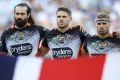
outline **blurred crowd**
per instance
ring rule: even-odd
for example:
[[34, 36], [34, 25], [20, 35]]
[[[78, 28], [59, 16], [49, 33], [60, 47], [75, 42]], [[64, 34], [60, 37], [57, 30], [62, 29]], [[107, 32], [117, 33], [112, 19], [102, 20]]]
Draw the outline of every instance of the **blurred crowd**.
[[80, 25], [85, 29], [92, 35], [94, 35], [96, 33], [94, 25], [94, 21], [96, 13], [101, 12], [105, 12], [109, 14], [110, 14], [112, 22], [111, 32], [114, 31], [120, 31], [119, 23], [120, 21], [120, 0], [0, 0], [0, 33], [1, 34], [3, 30], [8, 29], [13, 23], [14, 18], [13, 16], [14, 6], [18, 4], [18, 3], [25, 2], [29, 4], [31, 6], [32, 10], [32, 15], [34, 19], [36, 24], [38, 25], [42, 25], [49, 29], [56, 27], [56, 16], [55, 18], [57, 8], [60, 6], [64, 6], [68, 8], [72, 11], [73, 22], [71, 22], [71, 25]]

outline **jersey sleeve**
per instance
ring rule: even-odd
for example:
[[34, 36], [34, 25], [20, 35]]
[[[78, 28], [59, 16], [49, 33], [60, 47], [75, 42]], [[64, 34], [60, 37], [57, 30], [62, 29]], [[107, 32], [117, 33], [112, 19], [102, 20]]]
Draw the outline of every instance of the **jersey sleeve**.
[[44, 27], [41, 26], [41, 29], [39, 31], [41, 38], [42, 39], [46, 33], [46, 32], [50, 31]]
[[84, 43], [84, 42], [88, 37], [89, 39], [91, 35], [90, 35], [85, 31], [83, 32], [80, 28], [79, 31], [81, 33], [79, 33], [81, 40], [82, 43]]
[[82, 43], [84, 43], [84, 42], [86, 39], [91, 37], [91, 35], [79, 25], [76, 26], [72, 28], [74, 28], [78, 30], [80, 37]]
[[42, 45], [45, 47], [49, 48], [48, 45], [47, 37], [48, 35], [48, 31], [44, 36], [42, 41]]
[[88, 37], [84, 42], [83, 46], [83, 50], [87, 53], [88, 53], [87, 46]]
[[91, 36], [89, 33], [81, 28], [81, 29], [78, 30], [82, 33], [80, 34], [83, 35], [85, 39], [92, 37]]
[[0, 52], [8, 52], [6, 46], [5, 37], [6, 35], [4, 31], [3, 34], [1, 36], [1, 43], [0, 48]]
[[79, 25], [76, 26], [72, 28], [74, 28], [78, 29], [81, 33], [82, 34], [86, 36], [87, 38], [91, 37], [91, 35]]

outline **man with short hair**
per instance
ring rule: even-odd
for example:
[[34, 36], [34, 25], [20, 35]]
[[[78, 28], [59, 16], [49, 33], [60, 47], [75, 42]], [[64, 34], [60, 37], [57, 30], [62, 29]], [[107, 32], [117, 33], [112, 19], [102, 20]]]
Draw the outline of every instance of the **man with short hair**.
[[120, 38], [114, 37], [110, 34], [109, 29], [111, 25], [111, 20], [109, 15], [105, 13], [98, 13], [96, 17], [95, 22], [98, 34], [94, 36], [87, 39], [86, 40], [84, 43], [83, 49], [84, 51], [82, 52], [87, 53], [90, 55], [106, 54], [116, 53], [120, 53]]
[[45, 35], [40, 49], [39, 50], [39, 54], [38, 52], [37, 56], [45, 56], [43, 55], [47, 54], [51, 56], [51, 58], [55, 59], [64, 58], [78, 58], [79, 53], [80, 49], [80, 47], [85, 39], [86, 37], [86, 32], [83, 32], [81, 28], [80, 29], [76, 27], [74, 28], [70, 28], [70, 23], [72, 19], [72, 15], [71, 11], [67, 8], [63, 7], [62, 7], [58, 8], [58, 9], [56, 13], [57, 20], [57, 24], [58, 28], [56, 29], [54, 29], [49, 32]]
[[14, 21], [15, 19], [14, 27], [11, 29], [10, 27], [9, 29], [4, 31], [1, 37], [2, 44], [2, 48], [1, 52], [7, 54], [7, 55], [16, 57], [19, 56], [26, 56], [30, 55], [31, 56], [35, 56], [38, 51], [39, 45], [40, 42], [42, 38], [46, 32], [46, 29], [44, 27], [35, 25], [34, 21], [31, 16], [31, 8], [25, 3], [21, 3], [17, 5], [16, 5], [14, 9]]

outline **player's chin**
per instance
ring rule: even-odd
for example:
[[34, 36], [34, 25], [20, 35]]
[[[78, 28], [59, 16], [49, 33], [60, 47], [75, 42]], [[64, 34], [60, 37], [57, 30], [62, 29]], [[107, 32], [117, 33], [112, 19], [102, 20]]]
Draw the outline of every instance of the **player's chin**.
[[100, 32], [100, 35], [105, 35], [107, 33], [103, 32]]
[[64, 28], [66, 26], [62, 25], [59, 25], [59, 28]]

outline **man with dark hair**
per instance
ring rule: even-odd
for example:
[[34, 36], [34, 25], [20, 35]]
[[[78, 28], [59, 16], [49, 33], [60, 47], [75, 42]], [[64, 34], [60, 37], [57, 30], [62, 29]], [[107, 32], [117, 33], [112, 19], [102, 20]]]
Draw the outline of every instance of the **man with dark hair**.
[[79, 53], [80, 49], [80, 45], [81, 46], [83, 42], [86, 37], [86, 32], [83, 32], [82, 29], [78, 29], [77, 27], [75, 28], [70, 28], [70, 23], [72, 19], [72, 15], [70, 10], [69, 9], [64, 7], [60, 7], [60, 9], [59, 7], [56, 13], [57, 20], [57, 24], [58, 28], [56, 29], [54, 29], [49, 32], [44, 36], [42, 44], [40, 49], [39, 50], [39, 54], [38, 52], [37, 56], [45, 56], [43, 55], [47, 54], [51, 56], [51, 58], [55, 59], [58, 58], [56, 59], [61, 58], [78, 58]]
[[15, 19], [14, 27], [4, 31], [1, 37], [2, 44], [2, 48], [1, 52], [4, 53], [6, 53], [8, 55], [17, 57], [18, 56], [29, 56], [27, 55], [33, 56], [38, 52], [39, 44], [42, 38], [46, 32], [46, 29], [44, 27], [35, 25], [34, 21], [31, 16], [31, 8], [25, 3], [21, 3], [17, 5], [16, 5], [14, 9], [14, 21]]
[[64, 11], [68, 13], [70, 17], [71, 15], [72, 17], [72, 15], [71, 11], [67, 8], [63, 7], [59, 7], [56, 12], [56, 14], [60, 11]]
[[111, 20], [109, 15], [105, 13], [98, 13], [95, 20], [96, 25], [98, 34], [94, 36], [87, 39], [86, 40], [83, 47], [83, 52], [85, 53], [89, 53], [89, 55], [93, 55], [104, 54], [119, 53], [120, 53], [120, 38], [114, 37], [113, 37], [111, 33], [110, 35], [109, 29], [111, 25]]
[[[14, 8], [14, 14], [16, 12], [16, 9], [18, 6], [26, 7], [27, 8], [27, 14], [29, 14], [28, 21], [29, 24], [33, 25], [33, 24], [35, 24], [34, 20], [33, 19], [31, 15], [31, 8], [26, 3], [22, 3], [15, 6], [15, 8]], [[23, 27], [25, 23], [23, 23], [22, 24], [19, 21], [18, 26], [22, 26]], [[17, 26], [17, 22], [15, 22]], [[16, 19], [15, 21], [17, 21]], [[23, 26], [22, 25], [23, 25]]]

